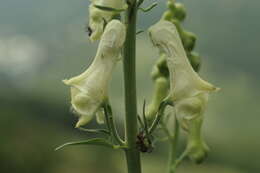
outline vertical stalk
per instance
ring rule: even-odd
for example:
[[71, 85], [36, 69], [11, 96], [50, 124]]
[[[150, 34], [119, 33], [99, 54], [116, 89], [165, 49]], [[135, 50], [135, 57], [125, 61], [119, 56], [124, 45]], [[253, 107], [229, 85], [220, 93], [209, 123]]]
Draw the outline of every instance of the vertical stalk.
[[179, 137], [179, 124], [176, 118], [175, 117], [175, 122], [174, 133], [172, 137], [170, 139], [169, 148], [170, 146], [169, 151], [170, 149], [169, 155], [168, 172], [169, 173], [176, 173], [177, 163], [177, 149]]
[[136, 140], [138, 131], [137, 120], [137, 111], [136, 88], [136, 62], [135, 64], [136, 58], [136, 19], [137, 7], [136, 0], [127, 0], [128, 4], [128, 8], [126, 14], [126, 25], [127, 29], [126, 34], [126, 39], [124, 49], [123, 68], [124, 66], [124, 79], [125, 101], [125, 110], [126, 114], [125, 123], [125, 127], [126, 143], [128, 147], [125, 151], [126, 158], [128, 170], [128, 173], [141, 173], [140, 153], [136, 146]]

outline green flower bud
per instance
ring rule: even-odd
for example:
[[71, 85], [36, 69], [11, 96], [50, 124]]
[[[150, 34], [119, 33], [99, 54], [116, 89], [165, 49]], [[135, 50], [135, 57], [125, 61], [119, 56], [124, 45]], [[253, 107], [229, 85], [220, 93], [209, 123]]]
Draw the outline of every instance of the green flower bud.
[[150, 121], [154, 119], [158, 111], [158, 109], [160, 105], [163, 100], [167, 95], [168, 94], [169, 84], [167, 78], [163, 77], [158, 77], [155, 81], [154, 88], [154, 92], [151, 103], [148, 106], [146, 112], [146, 117], [148, 121]]
[[193, 52], [189, 53], [188, 54], [188, 58], [194, 70], [197, 72], [200, 70], [201, 64], [201, 57], [197, 54], [199, 53]]
[[167, 65], [166, 59], [166, 55], [163, 53], [161, 53], [160, 57], [157, 61], [155, 66], [153, 67], [151, 75], [153, 80], [157, 79], [157, 78], [162, 76], [168, 78], [169, 75], [169, 71]]
[[120, 21], [116, 20], [112, 20], [112, 21], [108, 23], [102, 36], [95, 59], [87, 70], [81, 74], [68, 80], [63, 80], [64, 84], [71, 86], [71, 101], [72, 107], [79, 117], [79, 121], [77, 122], [76, 127], [82, 126], [86, 124], [98, 113], [98, 121], [101, 122], [103, 118], [100, 114], [100, 109], [102, 105], [107, 99], [108, 95], [107, 93], [109, 81], [110, 81], [112, 76], [112, 72], [121, 54], [121, 49], [125, 40], [126, 30], [124, 25]]
[[183, 31], [182, 30], [181, 25], [179, 21], [175, 19], [172, 19], [171, 22], [176, 26], [178, 33], [182, 34]]
[[182, 41], [185, 49], [186, 50], [190, 52], [191, 51], [194, 49], [195, 45], [197, 39], [195, 34], [187, 31], [183, 31], [181, 34]]
[[152, 79], [155, 80], [159, 77], [161, 76], [160, 70], [159, 70], [157, 66], [155, 66], [152, 68], [151, 75]]
[[173, 13], [172, 15], [171, 11], [167, 11], [165, 12], [164, 12], [161, 19], [164, 20], [171, 21], [173, 17]]
[[167, 65], [166, 56], [163, 52], [157, 62], [157, 66], [160, 72], [161, 76], [168, 77], [169, 75], [169, 71]]
[[179, 3], [175, 3], [174, 16], [174, 18], [178, 19], [179, 21], [183, 21], [186, 17], [186, 10], [183, 4]]
[[167, 2], [167, 6], [171, 12], [175, 11], [175, 7], [176, 9], [175, 5], [174, 0], [168, 0]]

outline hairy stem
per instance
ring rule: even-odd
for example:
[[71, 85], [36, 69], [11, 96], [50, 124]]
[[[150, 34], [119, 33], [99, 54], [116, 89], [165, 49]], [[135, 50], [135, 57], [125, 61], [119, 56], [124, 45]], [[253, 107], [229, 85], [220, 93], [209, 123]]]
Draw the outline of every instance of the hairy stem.
[[136, 19], [137, 7], [136, 0], [128, 0], [128, 7], [125, 19], [127, 28], [126, 35], [126, 39], [124, 49], [123, 68], [124, 66], [124, 79], [125, 101], [125, 110], [126, 114], [125, 121], [125, 125], [126, 145], [128, 146], [125, 152], [128, 170], [128, 173], [141, 173], [140, 153], [137, 148], [136, 144], [136, 140], [138, 131], [137, 118], [137, 111], [136, 88], [136, 63], [135, 65], [136, 57]]

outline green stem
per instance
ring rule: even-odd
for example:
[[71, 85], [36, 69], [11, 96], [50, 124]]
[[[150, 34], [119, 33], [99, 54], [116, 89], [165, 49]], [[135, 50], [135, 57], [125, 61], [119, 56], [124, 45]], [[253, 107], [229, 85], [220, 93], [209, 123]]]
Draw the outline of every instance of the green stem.
[[170, 143], [170, 147], [169, 151], [170, 149], [169, 158], [169, 168], [168, 173], [176, 173], [177, 163], [178, 159], [177, 158], [177, 151], [179, 136], [179, 124], [176, 118], [175, 119], [174, 134], [169, 139]]
[[125, 123], [125, 128], [126, 142], [127, 148], [125, 151], [126, 158], [128, 170], [128, 173], [141, 173], [140, 153], [137, 148], [136, 144], [136, 140], [138, 131], [137, 118], [137, 111], [136, 88], [136, 62], [135, 64], [136, 56], [136, 19], [137, 7], [136, 0], [128, 0], [128, 8], [126, 14], [126, 25], [127, 29], [126, 34], [126, 39], [124, 49], [123, 68], [124, 66], [124, 79], [125, 101], [125, 110], [126, 114]]

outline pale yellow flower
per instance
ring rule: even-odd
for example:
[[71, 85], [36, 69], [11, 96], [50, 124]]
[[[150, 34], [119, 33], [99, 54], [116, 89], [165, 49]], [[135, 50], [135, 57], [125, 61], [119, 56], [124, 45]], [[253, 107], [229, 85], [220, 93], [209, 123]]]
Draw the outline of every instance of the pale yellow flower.
[[198, 74], [194, 71], [191, 65], [188, 60], [187, 56], [182, 44], [180, 37], [174, 24], [163, 20], [152, 26], [149, 30], [149, 34], [154, 45], [158, 46], [167, 56], [167, 62], [170, 74], [170, 81], [171, 87], [170, 92], [169, 99], [176, 104], [176, 102], [183, 100], [183, 99], [193, 97], [202, 93], [207, 93], [219, 90], [216, 87], [200, 78]]
[[189, 62], [178, 32], [174, 24], [170, 22], [161, 20], [150, 28], [149, 32], [151, 40], [160, 50], [167, 55], [167, 64], [169, 69], [170, 75], [170, 90], [168, 95], [167, 100], [173, 103], [177, 118], [182, 126], [188, 133], [188, 144], [187, 148], [190, 150], [189, 153], [191, 158], [196, 161], [201, 160], [206, 154], [207, 148], [203, 141], [201, 137], [201, 128], [203, 117], [206, 107], [208, 100], [208, 96], [210, 92], [213, 92], [219, 90], [216, 87], [200, 78], [200, 77], [193, 69]]
[[[116, 63], [120, 57], [121, 49], [125, 39], [126, 30], [124, 25], [120, 21], [116, 20], [112, 20], [112, 21], [108, 23], [103, 35], [102, 35], [100, 43], [94, 60], [88, 69], [80, 75], [67, 80], [62, 81], [71, 87], [71, 100], [72, 106], [75, 111], [79, 116], [79, 120], [75, 127], [79, 127], [88, 123], [98, 111], [100, 115], [100, 108], [108, 96], [107, 89], [108, 91], [108, 85], [112, 75], [112, 72], [115, 67]], [[102, 116], [99, 116], [98, 120], [102, 121]]]

